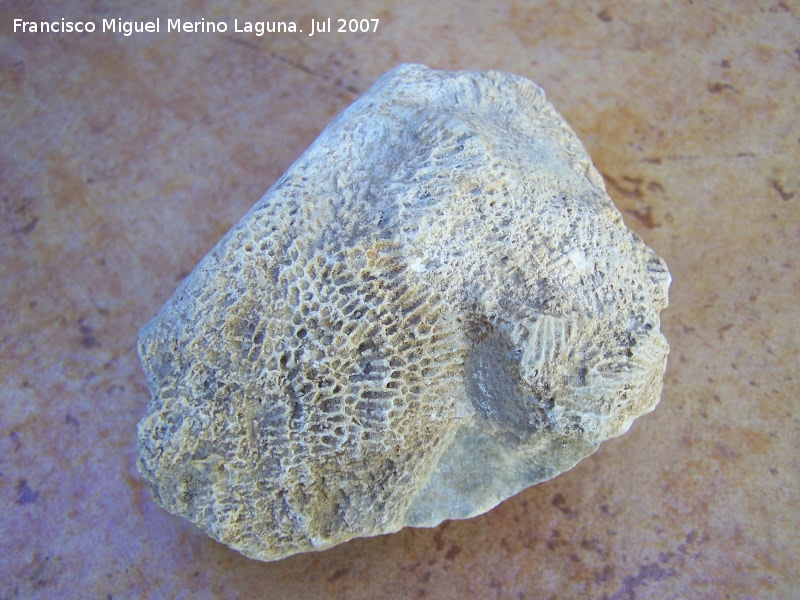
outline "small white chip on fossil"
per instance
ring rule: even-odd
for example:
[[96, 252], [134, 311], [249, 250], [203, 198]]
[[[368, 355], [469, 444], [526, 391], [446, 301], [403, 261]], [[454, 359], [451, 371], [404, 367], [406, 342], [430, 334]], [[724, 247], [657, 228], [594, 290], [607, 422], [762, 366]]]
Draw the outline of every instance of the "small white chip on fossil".
[[659, 399], [669, 346], [659, 331], [659, 312], [666, 307], [670, 277], [664, 262], [625, 226], [576, 135], [530, 80], [497, 72], [445, 72], [405, 64], [388, 73], [331, 124], [285, 174], [199, 264], [140, 335], [139, 352], [153, 398], [138, 428], [139, 468], [159, 503], [245, 555], [265, 561], [332, 546], [348, 540], [479, 515], [525, 488], [571, 468], [606, 439], [624, 433], [635, 418], [653, 409]]

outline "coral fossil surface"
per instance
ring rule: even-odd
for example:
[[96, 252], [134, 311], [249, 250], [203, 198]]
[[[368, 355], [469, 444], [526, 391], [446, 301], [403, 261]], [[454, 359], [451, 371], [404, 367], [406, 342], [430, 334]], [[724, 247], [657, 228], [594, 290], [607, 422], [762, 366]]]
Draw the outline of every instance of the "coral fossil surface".
[[664, 262], [625, 226], [580, 141], [534, 83], [499, 72], [443, 72], [405, 64], [388, 73], [331, 124], [285, 174], [199, 264], [140, 335], [139, 351], [153, 399], [138, 429], [141, 471], [159, 504], [249, 557], [271, 561], [299, 552], [324, 549], [350, 539], [479, 515], [520, 490], [570, 469], [606, 439], [625, 432], [636, 417], [652, 410], [659, 399], [669, 346], [659, 331], [659, 313], [666, 305], [670, 277]]

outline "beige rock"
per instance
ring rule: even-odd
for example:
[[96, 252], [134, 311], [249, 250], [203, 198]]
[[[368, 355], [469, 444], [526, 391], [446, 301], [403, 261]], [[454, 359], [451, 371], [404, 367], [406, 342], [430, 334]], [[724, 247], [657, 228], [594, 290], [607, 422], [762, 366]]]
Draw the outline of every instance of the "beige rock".
[[327, 548], [355, 537], [376, 535], [481, 514], [522, 489], [569, 469], [607, 438], [625, 433], [635, 418], [653, 409], [659, 398], [669, 346], [659, 331], [659, 311], [666, 306], [670, 278], [665, 264], [626, 227], [577, 137], [531, 81], [498, 72], [441, 72], [406, 64], [388, 73], [362, 98], [341, 114], [238, 224], [210, 251], [140, 335], [139, 351], [153, 398], [138, 428], [141, 472], [164, 508], [194, 522], [214, 538], [253, 558], [272, 561], [294, 553]]

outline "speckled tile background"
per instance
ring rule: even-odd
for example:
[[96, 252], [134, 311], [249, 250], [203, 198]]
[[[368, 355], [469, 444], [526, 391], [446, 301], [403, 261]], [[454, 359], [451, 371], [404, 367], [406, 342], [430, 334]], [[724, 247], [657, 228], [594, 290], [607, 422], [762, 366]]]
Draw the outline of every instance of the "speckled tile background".
[[[335, 599], [452, 598], [800, 598], [800, 263], [800, 7], [797, 2], [427, 2], [275, 2], [191, 0], [161, 3], [113, 1], [1, 2], [0, 8], [0, 598], [331, 598]], [[135, 350], [136, 334], [195, 264], [284, 171], [332, 118], [368, 88], [380, 74], [403, 61], [450, 69], [501, 69], [537, 81], [584, 141], [627, 223], [668, 262], [674, 279], [662, 329], [673, 347], [660, 406], [570, 472], [519, 494], [484, 516], [428, 530], [408, 530], [270, 564], [245, 559], [154, 504], [136, 471], [135, 425], [150, 400]], [[226, 20], [232, 30], [214, 34], [14, 34], [12, 21], [62, 19], [135, 19], [172, 18]], [[330, 17], [380, 18], [375, 34], [235, 34], [232, 19], [308, 21]]]

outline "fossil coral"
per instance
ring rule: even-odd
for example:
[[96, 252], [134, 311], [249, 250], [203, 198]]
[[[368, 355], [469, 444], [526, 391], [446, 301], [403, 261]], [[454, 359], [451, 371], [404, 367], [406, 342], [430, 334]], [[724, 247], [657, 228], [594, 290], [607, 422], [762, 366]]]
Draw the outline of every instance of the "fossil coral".
[[164, 508], [191, 520], [213, 537], [251, 557], [270, 561], [298, 552], [327, 548], [347, 540], [478, 515], [523, 489], [569, 469], [606, 439], [624, 433], [636, 417], [653, 409], [659, 398], [669, 346], [659, 331], [659, 311], [667, 305], [667, 266], [626, 227], [577, 137], [532, 82], [505, 73], [439, 72], [417, 65], [403, 65], [383, 76], [368, 93], [340, 115], [238, 224], [204, 258], [140, 335], [139, 351], [153, 399], [138, 429], [141, 473]]

